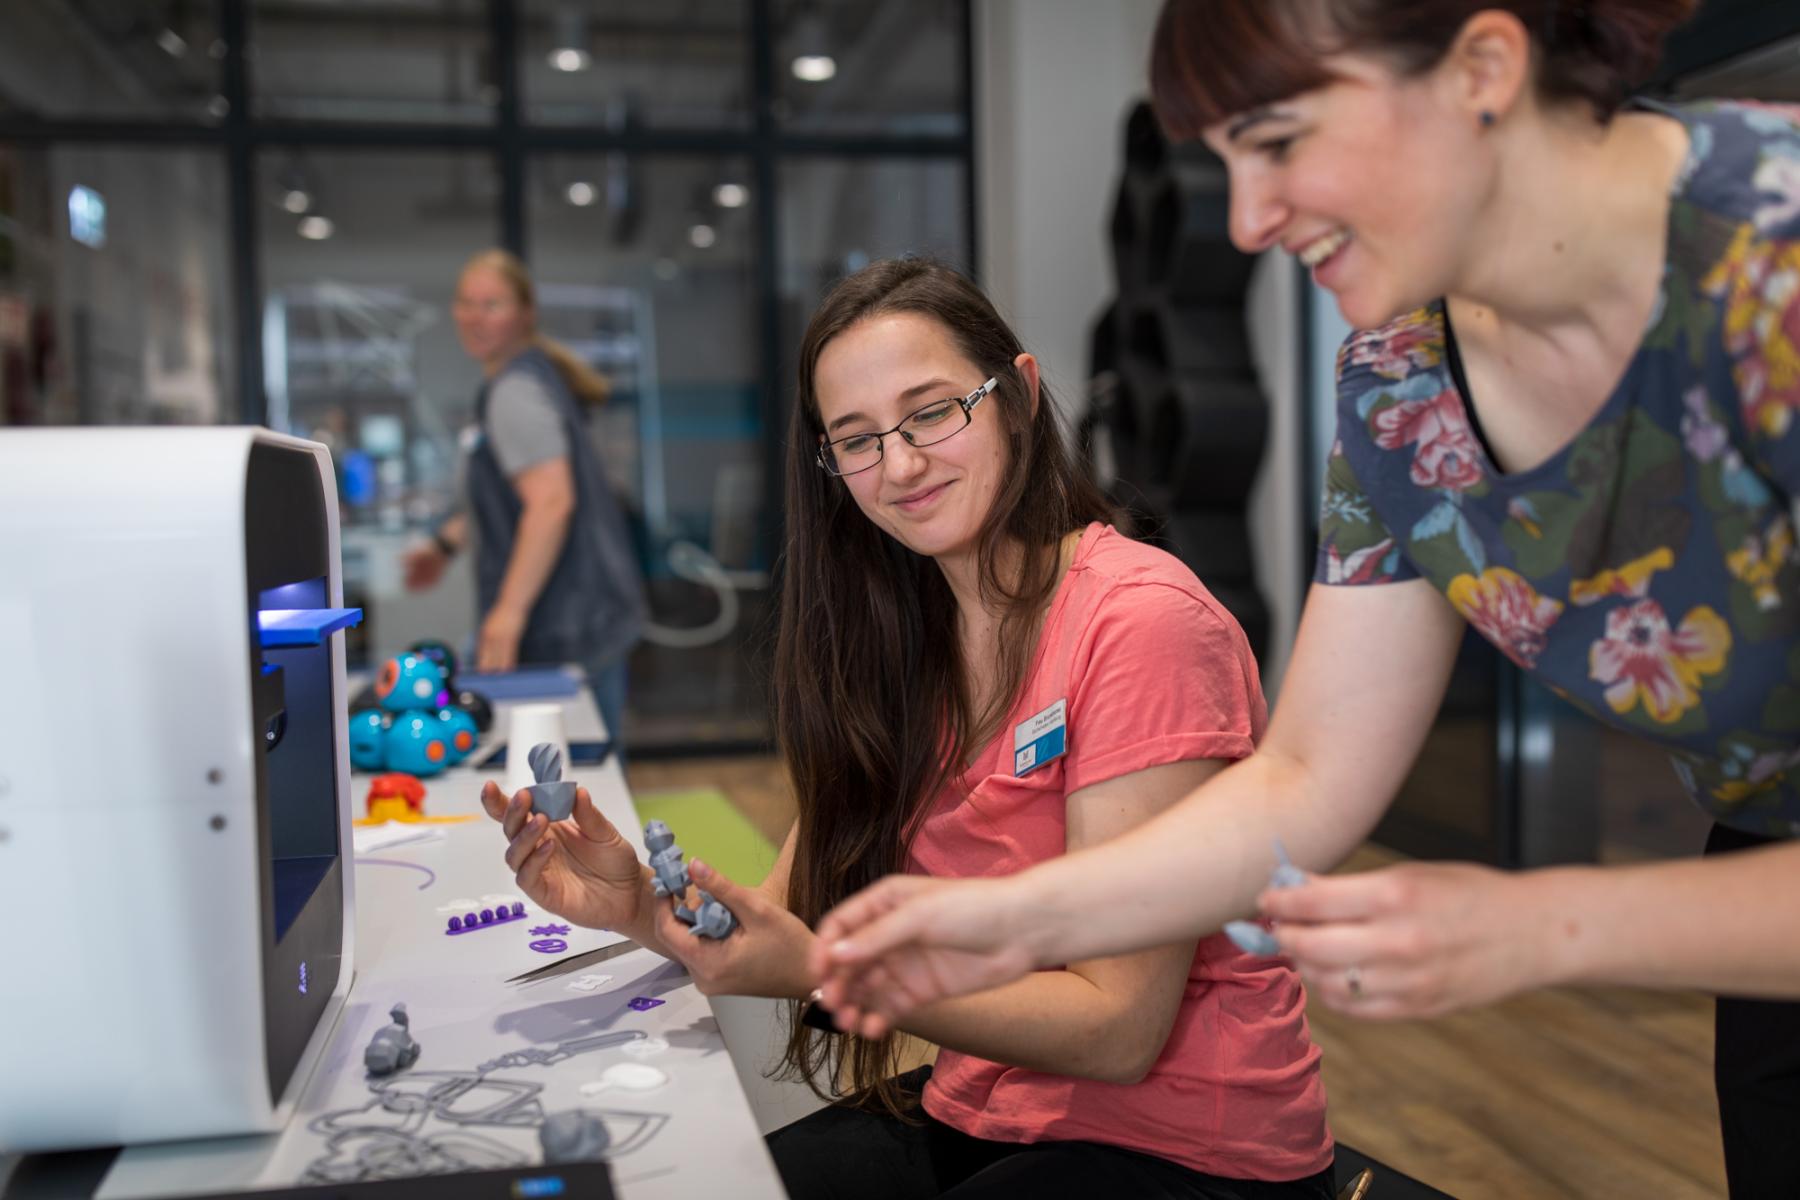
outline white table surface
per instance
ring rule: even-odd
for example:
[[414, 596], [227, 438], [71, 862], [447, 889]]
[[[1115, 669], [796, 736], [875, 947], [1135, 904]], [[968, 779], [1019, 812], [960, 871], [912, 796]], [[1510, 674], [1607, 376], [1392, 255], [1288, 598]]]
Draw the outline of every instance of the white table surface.
[[[266, 1136], [130, 1147], [121, 1154], [96, 1195], [108, 1200], [294, 1184], [314, 1170], [352, 1170], [359, 1130], [393, 1123], [362, 1068], [362, 1051], [394, 1000], [406, 1001], [421, 1059], [393, 1080], [416, 1076], [415, 1093], [451, 1076], [531, 1096], [538, 1115], [579, 1107], [601, 1114], [612, 1137], [614, 1187], [630, 1200], [693, 1196], [778, 1197], [785, 1195], [760, 1135], [813, 1106], [761, 1082], [775, 1028], [771, 1002], [728, 1002], [741, 1051], [735, 1064], [712, 1007], [677, 965], [645, 949], [615, 950], [604, 961], [518, 953], [531, 927], [555, 922], [528, 903], [528, 920], [448, 938], [441, 908], [451, 899], [516, 894], [498, 830], [484, 818], [436, 827], [441, 835], [359, 856], [356, 872], [356, 977], [328, 1047], [284, 1132]], [[516, 1124], [446, 1124], [435, 1110], [414, 1122], [417, 1141], [475, 1136], [530, 1164], [539, 1161], [535, 1119]], [[566, 771], [588, 787], [601, 811], [641, 848], [641, 829], [618, 762]], [[478, 813], [482, 775], [463, 767], [426, 780], [429, 817]], [[655, 1066], [667, 1081], [649, 1091], [581, 1091], [604, 1078], [608, 1067], [627, 1062]], [[565, 702], [565, 728], [570, 741], [603, 738], [606, 730], [586, 689]], [[586, 944], [618, 943], [614, 935], [572, 929], [570, 955]], [[611, 1044], [635, 1033], [654, 1053], [628, 1054]], [[511, 704], [502, 702], [484, 748], [503, 734]], [[357, 773], [350, 781], [358, 813], [370, 777]], [[739, 1081], [763, 1090], [760, 1120]], [[638, 996], [663, 1002], [642, 1012], [627, 1003]], [[570, 985], [598, 974], [610, 979], [578, 989]], [[0, 1158], [0, 1187], [11, 1164]]]

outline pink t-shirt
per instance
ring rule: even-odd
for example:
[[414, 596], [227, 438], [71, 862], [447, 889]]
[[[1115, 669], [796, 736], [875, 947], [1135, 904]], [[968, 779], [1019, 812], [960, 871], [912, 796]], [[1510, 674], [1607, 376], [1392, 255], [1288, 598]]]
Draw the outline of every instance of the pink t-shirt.
[[[1085, 531], [1048, 613], [1022, 695], [996, 737], [932, 804], [913, 844], [910, 871], [940, 876], [989, 876], [1013, 873], [1066, 851], [1066, 797], [1084, 787], [1161, 764], [1194, 759], [1236, 759], [1249, 755], [1267, 720], [1256, 664], [1239, 626], [1178, 559], [1094, 523]], [[934, 1118], [974, 1136], [999, 1141], [1084, 1140], [1141, 1150], [1217, 1176], [1266, 1180], [1294, 1180], [1323, 1170], [1333, 1157], [1317, 1048], [1309, 1038], [1301, 983], [1290, 967], [1275, 959], [1245, 955], [1220, 933], [1199, 942], [1172, 1035], [1150, 1073], [1136, 1085], [1121, 1085], [1034, 1072], [943, 1049], [924, 1094], [924, 1107]], [[1066, 699], [1066, 753], [1015, 778], [1014, 729]]]

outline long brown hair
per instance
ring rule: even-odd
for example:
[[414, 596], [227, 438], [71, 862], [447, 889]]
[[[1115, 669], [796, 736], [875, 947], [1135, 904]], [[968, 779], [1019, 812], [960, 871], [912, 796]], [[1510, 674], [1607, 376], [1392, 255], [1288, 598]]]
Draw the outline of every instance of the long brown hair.
[[532, 310], [534, 320], [531, 344], [549, 357], [565, 384], [581, 403], [598, 408], [610, 398], [611, 387], [608, 381], [589, 364], [561, 343], [535, 330], [536, 311], [535, 290], [528, 268], [515, 254], [500, 248], [490, 248], [473, 255], [463, 267], [463, 273], [477, 266], [492, 270], [508, 284], [521, 307]]
[[1167, 0], [1156, 25], [1150, 67], [1154, 109], [1172, 139], [1194, 139], [1210, 124], [1330, 83], [1333, 75], [1322, 59], [1336, 53], [1363, 52], [1384, 56], [1402, 76], [1423, 73], [1441, 60], [1468, 19], [1481, 10], [1508, 10], [1523, 22], [1533, 41], [1536, 91], [1549, 101], [1585, 101], [1604, 122], [1654, 70], [1666, 35], [1694, 12], [1696, 0]]
[[[907, 257], [874, 263], [839, 282], [816, 310], [803, 338], [786, 451], [786, 537], [773, 684], [777, 737], [798, 798], [798, 835], [788, 891], [788, 907], [810, 926], [839, 901], [887, 874], [902, 870], [921, 809], [996, 730], [1017, 697], [1035, 644], [1038, 621], [1058, 585], [1062, 536], [1111, 515], [1108, 503], [1066, 452], [1049, 390], [1040, 386], [1034, 413], [1028, 383], [1013, 362], [1023, 347], [986, 297], [965, 277], [943, 264]], [[815, 456], [824, 429], [814, 383], [817, 362], [827, 343], [864, 319], [894, 313], [920, 314], [939, 323], [971, 362], [999, 383], [984, 403], [1005, 433], [1009, 462], [977, 539], [981, 602], [1000, 611], [998, 687], [979, 713], [960, 650], [957, 602], [935, 561], [910, 551], [864, 516], [841, 482], [820, 467]], [[900, 1113], [911, 1101], [894, 1085], [896, 1042], [820, 1035], [793, 1019], [783, 1073], [804, 1078], [821, 1095], [835, 1095], [848, 1063], [853, 1096]]]

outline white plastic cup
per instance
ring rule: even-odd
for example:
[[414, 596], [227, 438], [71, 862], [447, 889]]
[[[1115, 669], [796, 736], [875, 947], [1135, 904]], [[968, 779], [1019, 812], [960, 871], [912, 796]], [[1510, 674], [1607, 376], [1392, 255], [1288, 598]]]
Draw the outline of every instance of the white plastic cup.
[[519, 704], [511, 709], [507, 746], [507, 765], [503, 789], [508, 797], [535, 781], [528, 758], [531, 750], [536, 744], [548, 742], [556, 746], [560, 752], [564, 777], [569, 778], [569, 751], [561, 705], [552, 703]]

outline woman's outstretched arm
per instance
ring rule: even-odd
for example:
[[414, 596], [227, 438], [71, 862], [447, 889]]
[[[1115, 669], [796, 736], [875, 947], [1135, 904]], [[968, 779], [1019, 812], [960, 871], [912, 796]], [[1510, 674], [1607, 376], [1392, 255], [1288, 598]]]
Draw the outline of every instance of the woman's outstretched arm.
[[1056, 859], [1005, 879], [956, 881], [893, 876], [843, 903], [822, 921], [812, 964], [843, 1027], [873, 1033], [927, 1003], [998, 985], [1037, 967], [1115, 954], [1199, 936], [1251, 911], [1273, 868], [1277, 838], [1300, 866], [1320, 871], [1336, 864], [1367, 836], [1402, 783], [1433, 721], [1464, 627], [1460, 618], [1426, 580], [1366, 587], [1313, 586], [1272, 725], [1257, 753], [1229, 768], [1158, 817], [1105, 845]]

